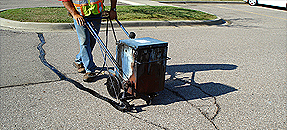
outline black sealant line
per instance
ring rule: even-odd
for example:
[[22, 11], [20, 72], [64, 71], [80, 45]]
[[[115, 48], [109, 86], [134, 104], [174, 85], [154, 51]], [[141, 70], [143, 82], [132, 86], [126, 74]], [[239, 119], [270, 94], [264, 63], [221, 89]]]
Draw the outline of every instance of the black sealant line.
[[90, 89], [85, 87], [80, 83], [74, 80], [67, 77], [59, 71], [53, 66], [46, 61], [45, 56], [46, 54], [44, 49], [42, 48], [45, 43], [46, 43], [44, 37], [42, 33], [38, 33], [39, 40], [42, 42], [38, 45], [37, 49], [38, 49], [40, 53], [39, 57], [42, 63], [50, 69], [55, 73], [56, 73], [61, 80], [64, 80], [69, 82], [73, 84], [78, 88], [81, 90], [85, 91], [100, 99], [101, 99], [109, 103], [113, 106], [116, 107], [117, 103], [114, 101], [108, 98], [101, 95], [93, 90]]
[[[45, 43], [46, 43], [44, 37], [42, 33], [37, 33], [40, 41], [41, 41], [37, 48], [38, 49], [40, 53], [39, 57], [42, 63], [49, 68], [58, 75], [61, 80], [64, 80], [69, 82], [73, 84], [78, 88], [81, 90], [85, 91], [100, 99], [109, 103], [115, 108], [118, 109], [119, 105], [118, 103], [108, 98], [103, 96], [91, 89], [85, 87], [80, 83], [72, 79], [68, 78], [54, 67], [46, 61], [45, 56], [46, 54], [44, 49], [42, 48]], [[142, 120], [144, 119], [135, 116], [130, 113], [127, 113], [127, 114], [132, 116], [132, 117], [140, 119], [147, 123], [151, 124], [155, 126], [164, 129], [168, 129], [156, 124], [155, 124], [151, 122], [146, 121], [148, 120]]]
[[45, 43], [46, 43], [44, 37], [42, 33], [38, 33], [39, 41], [40, 39], [41, 43], [40, 42], [37, 48], [38, 49], [40, 53], [39, 57], [42, 63], [49, 68], [55, 73], [58, 75], [61, 80], [66, 80], [67, 78], [65, 75], [60, 72], [54, 67], [46, 61], [45, 56], [46, 54], [44, 49], [42, 48]]

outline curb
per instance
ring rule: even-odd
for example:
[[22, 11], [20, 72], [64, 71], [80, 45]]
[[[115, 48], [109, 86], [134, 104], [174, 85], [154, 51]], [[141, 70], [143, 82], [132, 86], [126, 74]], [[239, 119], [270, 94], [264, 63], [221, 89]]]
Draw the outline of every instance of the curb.
[[56, 31], [71, 30], [73, 23], [45, 23], [27, 22], [22, 22], [10, 20], [2, 18], [0, 18], [0, 26], [12, 29], [21, 30], [27, 30], [44, 31]]
[[[27, 30], [27, 31], [31, 30], [38, 31], [69, 31], [73, 30], [74, 26], [73, 23], [46, 23], [26, 22], [22, 22], [10, 20], [2, 18], [0, 18], [0, 26], [12, 29], [21, 30]], [[216, 25], [225, 23], [226, 22], [222, 19], [218, 17], [217, 19], [211, 20], [191, 20], [177, 21], [122, 21], [123, 26], [128, 27], [132, 27], [151, 26], [183, 26], [202, 25]], [[102, 25], [105, 26], [108, 24], [106, 22], [102, 22]], [[117, 22], [113, 22], [113, 26], [117, 26]]]
[[[190, 20], [174, 21], [126, 21], [120, 22], [126, 27], [131, 27], [148, 26], [184, 26], [201, 25], [216, 25], [225, 23], [225, 21], [223, 19], [219, 18], [212, 20]], [[103, 24], [101, 25], [107, 25], [105, 24], [101, 23]], [[114, 23], [112, 24], [116, 24], [118, 23]]]
[[[73, 26], [74, 26], [73, 23], [47, 23], [29, 22], [23, 22], [11, 20], [3, 18], [0, 17], [0, 27], [5, 30], [6, 29], [10, 29], [24, 31], [65, 31], [72, 30]], [[1, 9], [0, 12], [2, 12], [11, 9], [17, 9], [15, 8], [10, 8], [8, 9]], [[53, 5], [52, 7], [54, 7]], [[60, 5], [59, 7], [61, 7]]]
[[[70, 31], [74, 30], [74, 24], [72, 23], [47, 23], [27, 22], [22, 22], [6, 19], [0, 17], [0, 27], [5, 27], [2, 29], [10, 29], [24, 31]], [[122, 21], [123, 26], [128, 27], [132, 27], [151, 26], [183, 26], [202, 25], [216, 25], [225, 23], [225, 21], [219, 17], [215, 18], [217, 19], [211, 20], [191, 20], [171, 21]], [[107, 22], [102, 22], [102, 26], [106, 26]], [[113, 22], [113, 25], [117, 26], [117, 23]], [[8, 9], [2, 9], [0, 12], [7, 10]]]

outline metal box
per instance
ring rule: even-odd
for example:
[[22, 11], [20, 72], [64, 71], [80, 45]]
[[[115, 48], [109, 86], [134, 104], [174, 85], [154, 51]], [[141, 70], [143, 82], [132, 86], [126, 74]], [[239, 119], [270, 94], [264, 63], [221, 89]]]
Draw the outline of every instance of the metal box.
[[[127, 81], [127, 80], [134, 84], [135, 92], [142, 94], [149, 94], [160, 91], [164, 90], [167, 54], [167, 49], [168, 43], [166, 42], [155, 39], [148, 37], [144, 37], [146, 38], [142, 38], [130, 39], [120, 40], [117, 46], [117, 50], [116, 59], [120, 67], [123, 71], [123, 80]], [[128, 92], [131, 94], [135, 95], [134, 90], [129, 89]]]

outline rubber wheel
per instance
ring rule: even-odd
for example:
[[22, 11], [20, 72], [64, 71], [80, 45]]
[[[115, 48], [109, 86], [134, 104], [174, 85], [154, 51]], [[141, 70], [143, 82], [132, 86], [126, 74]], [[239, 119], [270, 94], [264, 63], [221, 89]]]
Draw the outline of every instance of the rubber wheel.
[[115, 76], [112, 75], [108, 77], [107, 80], [106, 84], [108, 92], [110, 95], [112, 97], [117, 99], [120, 93], [121, 87], [121, 83], [119, 79]]
[[258, 0], [250, 0], [248, 1], [249, 5], [254, 6], [258, 4], [257, 1]]

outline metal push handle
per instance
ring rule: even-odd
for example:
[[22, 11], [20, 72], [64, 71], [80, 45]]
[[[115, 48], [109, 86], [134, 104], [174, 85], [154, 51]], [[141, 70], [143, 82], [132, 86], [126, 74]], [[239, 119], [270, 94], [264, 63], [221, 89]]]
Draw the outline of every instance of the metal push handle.
[[124, 27], [121, 22], [117, 19], [115, 19], [120, 27], [121, 27], [124, 32], [130, 39], [134, 39], [136, 35], [134, 32], [130, 32], [130, 35], [128, 32]]
[[[115, 59], [112, 55], [110, 51], [109, 51], [107, 47], [101, 39], [93, 28], [93, 27], [89, 21], [91, 19], [85, 19], [86, 21], [86, 25], [88, 29], [91, 33], [92, 35], [96, 40], [99, 43], [100, 49], [102, 52], [103, 53], [105, 53], [107, 57], [111, 62], [118, 72], [123, 72], [119, 67], [119, 65]], [[127, 77], [126, 74], [123, 73], [123, 76]]]
[[[99, 43], [102, 53], [105, 53], [107, 57], [111, 62], [115, 68], [118, 72], [123, 73], [123, 75], [121, 75], [121, 78], [127, 77], [127, 75], [123, 72], [124, 71], [120, 69], [120, 66], [107, 47], [101, 39], [93, 28], [92, 24], [90, 22], [91, 20], [96, 19], [109, 19], [109, 17], [100, 17], [98, 18], [85, 18], [86, 24], [86, 26], [98, 43]], [[118, 19], [115, 19], [120, 27], [121, 27], [124, 32], [129, 38], [134, 39], [135, 37], [135, 33], [133, 32], [130, 33], [130, 35]], [[112, 26], [112, 23], [111, 24]]]
[[[128, 33], [128, 32], [124, 27], [121, 22], [117, 19], [115, 19], [118, 24], [122, 29], [123, 31], [127, 36], [128, 37], [131, 39], [134, 39], [136, 36], [137, 35], [133, 32]], [[86, 23], [87, 22], [90, 21], [94, 19], [107, 19], [108, 21], [109, 17], [96, 17], [94, 18], [85, 18]]]

